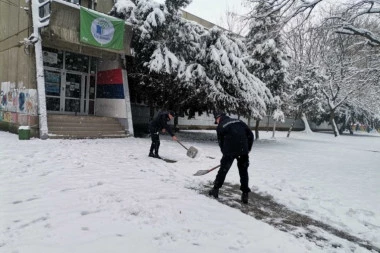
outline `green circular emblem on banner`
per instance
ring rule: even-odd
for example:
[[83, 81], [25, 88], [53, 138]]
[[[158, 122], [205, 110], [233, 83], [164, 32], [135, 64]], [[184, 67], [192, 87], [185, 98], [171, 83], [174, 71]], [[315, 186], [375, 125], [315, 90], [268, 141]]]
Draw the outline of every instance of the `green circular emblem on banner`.
[[115, 29], [112, 23], [108, 20], [104, 18], [101, 17], [94, 19], [91, 25], [91, 32], [94, 38], [98, 43], [103, 45], [111, 42], [114, 36]]

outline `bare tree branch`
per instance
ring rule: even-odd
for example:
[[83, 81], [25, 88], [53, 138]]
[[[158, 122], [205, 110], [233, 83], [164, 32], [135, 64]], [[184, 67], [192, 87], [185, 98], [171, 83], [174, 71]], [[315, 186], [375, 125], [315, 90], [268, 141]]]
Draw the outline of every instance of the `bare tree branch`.
[[340, 29], [336, 30], [337, 33], [349, 35], [358, 35], [368, 39], [369, 43], [370, 44], [374, 46], [380, 46], [380, 38], [378, 37], [370, 31], [369, 31], [365, 29], [355, 27], [352, 25], [348, 24], [344, 24]]
[[[340, 34], [359, 36], [368, 40], [368, 44], [374, 46], [380, 46], [380, 36], [376, 34], [380, 31], [372, 31], [360, 28], [356, 23], [357, 20], [366, 15], [380, 14], [380, 0], [357, 0], [357, 1], [348, 3], [348, 7], [345, 8], [338, 14], [333, 15], [330, 19], [334, 19], [338, 22], [336, 32]], [[317, 5], [324, 0], [272, 0], [273, 4], [273, 8], [259, 15], [248, 17], [251, 18], [260, 19], [272, 15], [276, 15], [280, 18], [283, 25], [279, 25], [281, 29], [293, 19], [302, 13], [306, 13], [303, 16], [304, 21], [310, 18], [311, 14]], [[259, 2], [259, 0], [248, 0], [246, 1], [255, 4]], [[346, 4], [340, 4], [341, 10]]]

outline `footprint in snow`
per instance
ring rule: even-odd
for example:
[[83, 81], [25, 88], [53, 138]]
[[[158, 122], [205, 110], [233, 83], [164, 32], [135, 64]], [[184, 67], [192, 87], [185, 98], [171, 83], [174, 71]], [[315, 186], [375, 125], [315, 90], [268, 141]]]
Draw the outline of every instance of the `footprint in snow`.
[[104, 183], [100, 181], [95, 184], [91, 184], [87, 187], [89, 188], [92, 188], [103, 185]]
[[347, 215], [352, 216], [350, 217], [355, 216], [362, 216], [371, 217], [375, 216], [374, 212], [362, 209], [355, 209], [357, 210], [350, 208], [348, 212], [347, 211]]
[[96, 213], [100, 212], [100, 210], [95, 210], [97, 211], [83, 211], [82, 210], [81, 215], [84, 216]]

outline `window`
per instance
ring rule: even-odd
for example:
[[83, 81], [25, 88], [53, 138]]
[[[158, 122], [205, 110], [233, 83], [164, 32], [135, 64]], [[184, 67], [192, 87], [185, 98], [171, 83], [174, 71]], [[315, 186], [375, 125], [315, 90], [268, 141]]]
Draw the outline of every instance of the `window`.
[[50, 8], [50, 4], [51, 4], [49, 0], [39, 0], [39, 16], [42, 20], [43, 19], [49, 16], [51, 11]]
[[79, 6], [81, 1], [79, 0], [66, 0], [64, 1], [69, 2], [75, 4], [79, 4]]

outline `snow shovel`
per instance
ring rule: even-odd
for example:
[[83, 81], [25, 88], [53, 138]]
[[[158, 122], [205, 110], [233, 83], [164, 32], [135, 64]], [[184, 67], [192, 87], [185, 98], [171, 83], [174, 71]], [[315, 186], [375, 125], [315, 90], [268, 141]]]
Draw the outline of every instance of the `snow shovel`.
[[192, 175], [197, 176], [199, 176], [204, 175], [220, 167], [220, 165], [216, 166], [208, 170], [200, 170], [198, 171], [194, 174]]
[[192, 147], [188, 148], [181, 143], [181, 142], [177, 140], [178, 143], [187, 150], [187, 156], [192, 157], [190, 158], [195, 158], [196, 154], [197, 156], [198, 151], [195, 147], [191, 146]]

